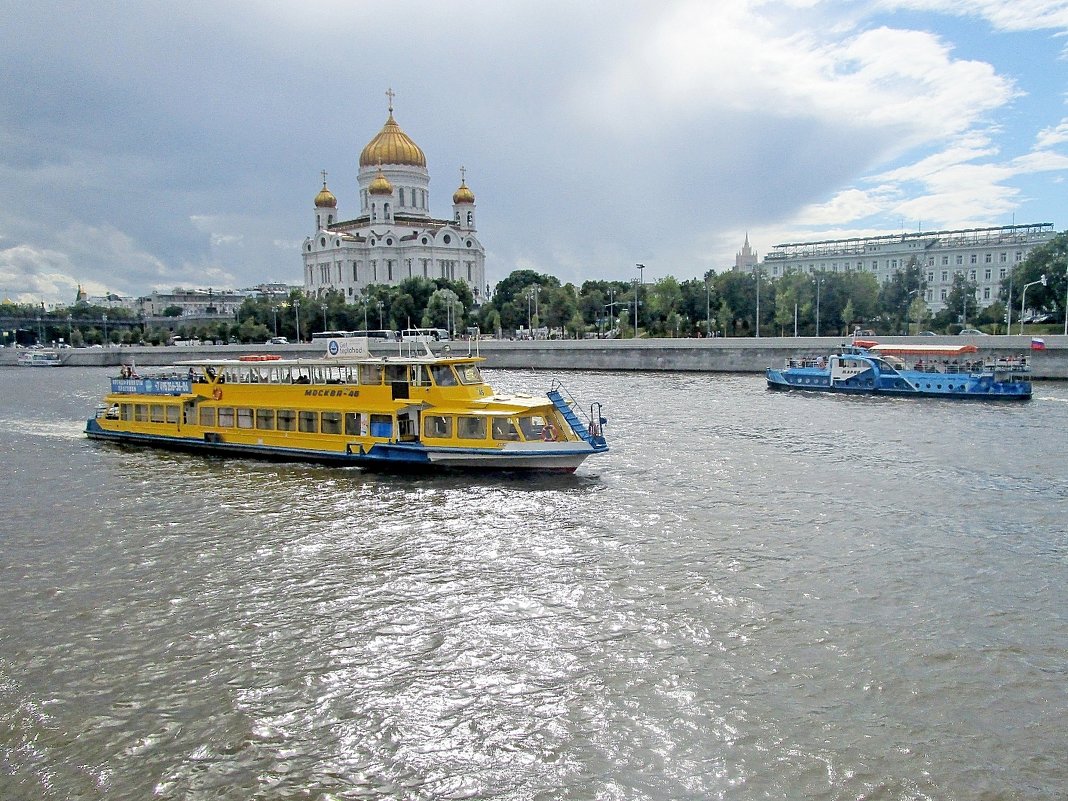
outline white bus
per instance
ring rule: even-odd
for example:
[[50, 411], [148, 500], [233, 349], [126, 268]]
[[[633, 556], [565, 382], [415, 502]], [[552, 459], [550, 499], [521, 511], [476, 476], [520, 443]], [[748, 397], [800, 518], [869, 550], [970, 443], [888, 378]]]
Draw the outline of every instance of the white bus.
[[451, 337], [446, 329], [434, 328], [411, 328], [409, 329], [404, 329], [401, 334], [401, 339], [405, 341], [450, 341]]
[[390, 330], [370, 330], [340, 331], [332, 331], [316, 332], [312, 334], [312, 339], [329, 339], [363, 337], [372, 340], [395, 342], [400, 340], [398, 332]]

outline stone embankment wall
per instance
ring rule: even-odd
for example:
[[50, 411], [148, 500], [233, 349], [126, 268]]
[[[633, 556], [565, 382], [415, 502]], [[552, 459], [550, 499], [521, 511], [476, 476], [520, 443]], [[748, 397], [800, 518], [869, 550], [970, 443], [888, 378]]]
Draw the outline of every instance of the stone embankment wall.
[[[486, 358], [486, 367], [503, 369], [708, 372], [763, 372], [766, 367], [780, 365], [788, 356], [829, 354], [849, 340], [841, 337], [759, 338], [583, 340], [541, 341], [481, 341], [477, 351]], [[178, 361], [206, 358], [234, 358], [245, 353], [275, 353], [284, 357], [315, 357], [324, 353], [324, 346], [320, 342], [279, 346], [266, 345], [175, 347], [130, 347], [103, 349], [70, 349], [61, 351], [66, 366], [117, 366], [124, 363], [145, 366], [171, 365]], [[922, 345], [974, 343], [982, 356], [1007, 356], [1029, 353], [1035, 379], [1068, 379], [1068, 337], [1047, 334], [1045, 351], [1030, 351], [1030, 336], [940, 337], [879, 337], [879, 342]], [[0, 349], [0, 366], [15, 366], [18, 351], [13, 348]], [[467, 354], [473, 343], [461, 341], [450, 343], [452, 354]], [[377, 356], [399, 353], [397, 344], [372, 346]]]

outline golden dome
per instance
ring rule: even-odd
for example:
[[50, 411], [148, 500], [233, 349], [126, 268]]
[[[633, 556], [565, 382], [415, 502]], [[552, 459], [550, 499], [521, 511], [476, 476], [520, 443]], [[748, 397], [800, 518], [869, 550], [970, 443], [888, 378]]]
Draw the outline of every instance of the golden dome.
[[389, 118], [379, 133], [368, 143], [360, 154], [359, 165], [363, 167], [384, 164], [395, 164], [426, 167], [426, 160], [423, 152], [400, 128], [394, 119], [390, 109]]
[[333, 193], [328, 189], [324, 179], [323, 187], [316, 196], [314, 202], [315, 207], [320, 208], [337, 208], [337, 200]]
[[391, 195], [393, 190], [392, 185], [379, 167], [378, 173], [371, 182], [369, 186], [369, 193], [375, 195]]
[[475, 198], [473, 193], [471, 190], [466, 184], [463, 179], [460, 186], [453, 195], [453, 204], [466, 203], [475, 203]]

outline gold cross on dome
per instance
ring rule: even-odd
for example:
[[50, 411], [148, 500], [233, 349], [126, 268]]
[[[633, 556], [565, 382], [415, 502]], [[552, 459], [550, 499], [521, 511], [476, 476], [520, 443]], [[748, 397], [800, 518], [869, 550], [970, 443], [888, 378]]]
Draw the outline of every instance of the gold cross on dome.
[[386, 94], [389, 99], [389, 112], [392, 113], [393, 109], [393, 99], [395, 95], [394, 91], [390, 87], [385, 94]]
[[325, 169], [321, 171], [324, 189], [326, 187], [327, 177], [327, 172]]

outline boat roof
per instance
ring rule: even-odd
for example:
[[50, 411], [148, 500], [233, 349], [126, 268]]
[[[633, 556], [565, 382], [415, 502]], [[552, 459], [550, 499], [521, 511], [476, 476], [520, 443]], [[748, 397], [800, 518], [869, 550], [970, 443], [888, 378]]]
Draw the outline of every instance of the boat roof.
[[978, 352], [978, 347], [972, 344], [950, 345], [889, 344], [874, 344], [867, 348], [873, 352], [886, 355], [921, 355], [944, 356], [955, 356]]
[[485, 361], [485, 357], [477, 356], [397, 355], [379, 356], [339, 357], [287, 358], [263, 354], [250, 354], [243, 357], [188, 360], [174, 362], [177, 367], [207, 367], [224, 368], [228, 367], [321, 366], [388, 365], [408, 364], [435, 365], [472, 363]]

